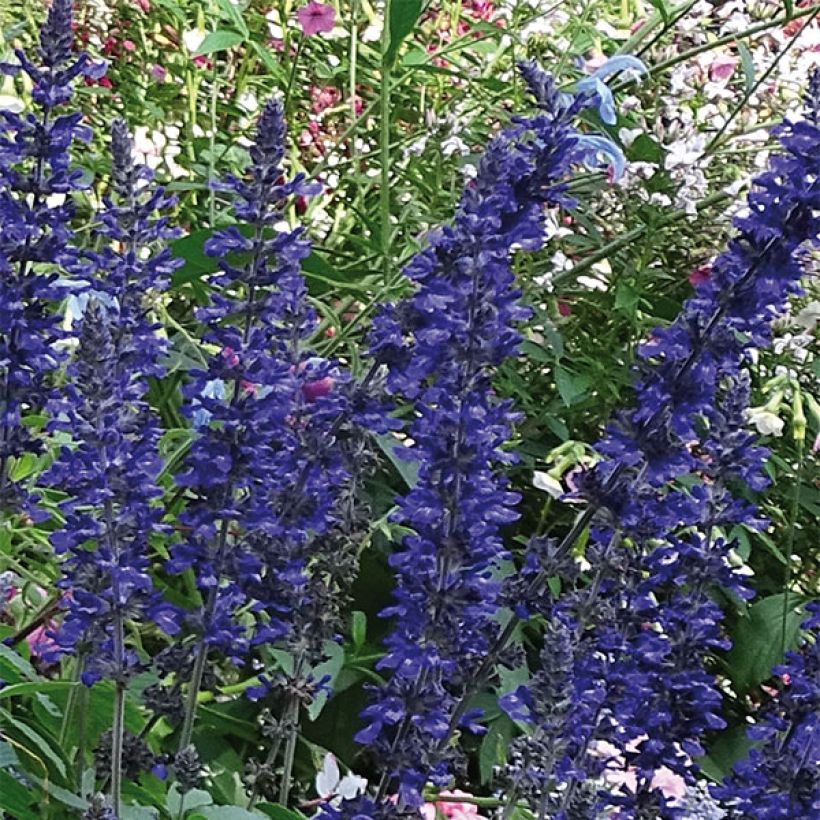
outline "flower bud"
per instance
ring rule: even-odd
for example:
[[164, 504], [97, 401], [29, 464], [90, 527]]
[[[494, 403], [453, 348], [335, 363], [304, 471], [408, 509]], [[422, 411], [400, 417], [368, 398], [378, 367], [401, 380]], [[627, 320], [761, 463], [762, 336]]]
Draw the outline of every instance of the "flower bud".
[[795, 390], [792, 407], [792, 427], [793, 439], [798, 442], [805, 442], [807, 420], [804, 412], [801, 391]]

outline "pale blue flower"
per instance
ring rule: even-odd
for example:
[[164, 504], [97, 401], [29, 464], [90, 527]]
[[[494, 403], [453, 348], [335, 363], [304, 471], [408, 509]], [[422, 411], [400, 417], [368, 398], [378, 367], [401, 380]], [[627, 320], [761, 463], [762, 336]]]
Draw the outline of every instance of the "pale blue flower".
[[618, 55], [608, 60], [602, 65], [590, 76], [579, 81], [576, 85], [577, 92], [585, 92], [598, 97], [598, 111], [603, 122], [609, 125], [614, 125], [617, 120], [617, 114], [612, 93], [604, 81], [609, 76], [622, 71], [642, 74], [647, 72], [647, 66], [639, 59], [630, 55]]
[[[208, 380], [203, 389], [201, 395], [205, 398], [222, 400], [225, 396], [225, 382], [221, 379]], [[196, 408], [193, 412], [192, 417], [192, 422], [194, 429], [199, 430], [207, 426], [211, 418], [212, 413], [203, 407], [201, 403], [197, 401]]]
[[623, 175], [626, 165], [626, 160], [622, 151], [612, 140], [605, 136], [585, 134], [578, 137], [578, 145], [586, 151], [584, 161], [588, 168], [595, 168], [602, 164], [600, 160], [601, 155], [607, 159], [613, 168], [614, 179], [618, 179]]

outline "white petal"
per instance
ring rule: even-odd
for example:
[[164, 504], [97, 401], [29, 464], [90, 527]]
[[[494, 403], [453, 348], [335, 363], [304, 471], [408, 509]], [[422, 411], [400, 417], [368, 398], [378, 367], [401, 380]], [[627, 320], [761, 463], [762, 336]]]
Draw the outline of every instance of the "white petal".
[[365, 792], [368, 781], [364, 778], [354, 774], [349, 774], [344, 776], [339, 783], [336, 791], [338, 795], [345, 799], [351, 799]]
[[559, 498], [566, 493], [560, 482], [545, 472], [535, 471], [533, 474], [533, 486], [537, 489], [543, 490], [554, 498]]
[[328, 797], [334, 794], [339, 785], [340, 773], [335, 757], [332, 753], [327, 753], [324, 758], [322, 771], [318, 772], [315, 781], [316, 792], [323, 797]]

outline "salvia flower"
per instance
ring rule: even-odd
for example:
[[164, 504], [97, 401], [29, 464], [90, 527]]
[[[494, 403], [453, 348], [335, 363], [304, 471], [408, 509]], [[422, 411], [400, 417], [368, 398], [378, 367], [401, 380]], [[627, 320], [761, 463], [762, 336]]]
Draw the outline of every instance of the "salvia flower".
[[[274, 460], [281, 455], [278, 445], [286, 435], [291, 446], [295, 433], [290, 424], [293, 401], [300, 388], [301, 351], [292, 348], [282, 357], [283, 335], [288, 334], [295, 348], [312, 326], [313, 316], [304, 301], [305, 288], [298, 267], [310, 250], [299, 229], [277, 232], [273, 226], [281, 220], [281, 208], [290, 196], [309, 190], [301, 178], [285, 183], [282, 170], [285, 127], [279, 104], [269, 102], [260, 118], [246, 179], [231, 178], [220, 186], [234, 195], [236, 217], [252, 226], [248, 237], [235, 226], [215, 234], [206, 244], [206, 253], [224, 259], [222, 272], [211, 280], [219, 289], [212, 294], [212, 304], [197, 314], [207, 327], [205, 340], [214, 351], [205, 370], [194, 371], [185, 390], [190, 413], [201, 428], [191, 447], [183, 471], [176, 476], [177, 484], [186, 490], [187, 504], [181, 519], [186, 537], [173, 546], [168, 569], [174, 573], [193, 567], [206, 602], [197, 617], [205, 643], [240, 661], [248, 650], [249, 634], [234, 613], [249, 601], [242, 585], [262, 570], [247, 544], [237, 549], [239, 530], [279, 533], [266, 504], [265, 479]], [[267, 626], [268, 637], [279, 638], [283, 628], [280, 621]], [[246, 262], [238, 266], [229, 262], [229, 254], [244, 255]]]
[[[180, 519], [186, 536], [173, 546], [168, 568], [174, 573], [193, 568], [204, 605], [190, 617], [199, 636], [199, 657], [214, 648], [238, 664], [246, 658], [252, 645], [279, 643], [294, 654], [294, 670], [289, 679], [274, 681], [264, 673], [249, 694], [260, 698], [274, 685], [311, 689], [309, 669], [324, 658], [324, 641], [338, 637], [341, 604], [354, 572], [345, 556], [352, 528], [360, 524], [352, 510], [351, 482], [359, 479], [369, 457], [363, 431], [380, 432], [390, 427], [379, 405], [369, 397], [368, 385], [357, 385], [340, 363], [315, 356], [308, 343], [317, 323], [299, 267], [310, 249], [301, 229], [282, 228], [282, 210], [290, 198], [316, 192], [300, 175], [286, 182], [283, 169], [285, 126], [281, 104], [273, 99], [262, 111], [246, 174], [215, 185], [232, 197], [234, 214], [247, 228], [234, 225], [218, 232], [206, 243], [205, 252], [220, 259], [221, 273], [213, 278], [212, 304], [197, 314], [207, 327], [205, 340], [214, 352], [205, 369], [193, 372], [185, 391], [189, 413], [199, 430], [176, 484], [185, 489], [186, 507]], [[190, 693], [197, 690], [204, 660], [196, 665]], [[247, 607], [251, 618], [239, 615]]]
[[29, 506], [26, 489], [11, 480], [10, 473], [15, 462], [27, 454], [42, 450], [34, 431], [22, 424], [23, 415], [42, 409], [49, 396], [50, 377], [61, 362], [55, 343], [60, 339], [59, 321], [53, 305], [64, 296], [59, 272], [73, 269], [77, 257], [71, 246], [72, 192], [84, 188], [81, 171], [70, 168], [69, 149], [75, 140], [88, 140], [89, 130], [80, 124], [80, 113], [60, 113], [71, 96], [73, 80], [80, 75], [93, 75], [102, 70], [83, 55], [72, 57], [71, 0], [53, 0], [41, 32], [38, 65], [31, 62], [22, 51], [16, 52], [18, 64], [0, 64], [0, 74], [25, 73], [33, 84], [34, 111], [19, 113], [0, 109], [0, 508], [15, 512]]
[[83, 659], [83, 679], [88, 685], [103, 676], [122, 682], [138, 664], [136, 653], [124, 645], [123, 625], [126, 620], [156, 624], [169, 634], [177, 631], [175, 614], [154, 592], [149, 573], [150, 537], [160, 530], [161, 511], [154, 502], [161, 494], [156, 481], [162, 464], [157, 451], [159, 427], [145, 399], [148, 377], [161, 375], [164, 346], [149, 315], [151, 295], [160, 291], [173, 268], [166, 250], [154, 251], [154, 246], [172, 234], [155, 211], [170, 204], [162, 192], [149, 190], [150, 173], [133, 165], [131, 140], [123, 123], [117, 121], [112, 133], [113, 187], [96, 230], [106, 247], [88, 260], [98, 277], [88, 284], [89, 301], [80, 320], [76, 356], [68, 367], [69, 384], [48, 404], [53, 416], [50, 426], [71, 436], [41, 480], [46, 484], [59, 487], [68, 497], [59, 504], [66, 521], [50, 536], [56, 552], [66, 558], [62, 563], [65, 615], [55, 635], [55, 654], [79, 653]]
[[490, 382], [495, 368], [516, 353], [520, 337], [515, 327], [530, 314], [522, 305], [512, 270], [513, 252], [539, 249], [544, 241], [544, 205], [568, 205], [561, 182], [582, 155], [572, 121], [583, 104], [557, 92], [550, 78], [530, 63], [521, 69], [541, 109], [533, 117], [519, 119], [488, 146], [475, 179], [465, 189], [453, 224], [431, 235], [430, 246], [411, 261], [404, 273], [414, 283], [415, 294], [381, 317], [372, 334], [371, 354], [388, 364], [387, 390], [412, 401], [416, 415], [407, 432], [414, 444], [405, 455], [419, 462], [418, 482], [398, 503], [396, 519], [413, 530], [389, 559], [398, 579], [393, 603], [382, 615], [397, 619], [379, 667], [389, 679], [362, 714], [368, 723], [356, 737], [374, 751], [383, 767], [382, 795], [388, 785], [398, 790], [400, 806], [419, 807], [425, 781], [446, 786], [450, 778], [444, 760], [456, 704], [488, 650], [501, 604], [494, 572], [508, 555], [500, 538], [501, 527], [519, 517], [514, 508], [518, 498], [498, 469], [513, 460], [505, 448], [515, 416], [508, 403], [496, 399]]
[[571, 798], [588, 779], [600, 775], [600, 760], [590, 753], [596, 742], [612, 743], [634, 772], [634, 787], [603, 797], [622, 816], [679, 817], [681, 808], [654, 786], [656, 774], [664, 768], [691, 780], [694, 770], [692, 759], [704, 753], [699, 739], [707, 732], [722, 727], [721, 696], [708, 669], [708, 654], [728, 647], [720, 626], [723, 614], [711, 594], [715, 587], [748, 598], [742, 576], [726, 562], [733, 544], [720, 535], [739, 523], [756, 530], [763, 525], [752, 504], [734, 498], [733, 487], [761, 490], [767, 484], [761, 470], [766, 453], [745, 428], [750, 386], [743, 370], [749, 349], [769, 342], [769, 322], [798, 290], [804, 268], [800, 250], [820, 237], [820, 135], [810, 106], [807, 120], [786, 123], [777, 130], [785, 151], [759, 179], [749, 198], [749, 214], [735, 220], [740, 232], [669, 328], [654, 331], [652, 340], [641, 348], [636, 409], [619, 415], [597, 447], [604, 459], [584, 478], [583, 490], [594, 516], [590, 542], [596, 573], [590, 590], [597, 594], [595, 611], [573, 605], [574, 595], [564, 603], [579, 623], [574, 680], [576, 698], [599, 703], [583, 720], [568, 720], [569, 777], [560, 790], [559, 811], [568, 811]]
[[619, 72], [626, 72], [638, 75], [646, 73], [647, 69], [645, 64], [639, 59], [630, 55], [619, 55], [606, 61], [589, 76], [577, 82], [575, 86], [578, 92], [592, 94], [596, 99], [601, 120], [608, 125], [613, 125], [618, 121], [613, 96], [611, 91], [604, 81], [608, 77]]
[[786, 820], [790, 818], [814, 817], [820, 815], [820, 643], [816, 640], [820, 627], [820, 605], [812, 604], [808, 607], [809, 618], [802, 624], [809, 637], [799, 651], [787, 653], [786, 662], [773, 671], [779, 681], [778, 690], [757, 716], [747, 733], [754, 745], [748, 757], [736, 764], [732, 773], [722, 785], [713, 787], [712, 792], [726, 808], [731, 820], [753, 817], [763, 820]]

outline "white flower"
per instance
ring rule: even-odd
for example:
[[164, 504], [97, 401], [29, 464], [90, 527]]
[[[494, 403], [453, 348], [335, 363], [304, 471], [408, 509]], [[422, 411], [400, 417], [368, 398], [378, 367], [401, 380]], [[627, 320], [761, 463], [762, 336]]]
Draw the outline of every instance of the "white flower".
[[448, 157], [457, 154], [464, 155], [469, 153], [469, 148], [461, 138], [455, 134], [454, 133], [441, 142], [441, 151], [443, 155]]
[[747, 420], [754, 425], [760, 434], [764, 435], [781, 436], [784, 428], [784, 421], [773, 412], [765, 407], [754, 407], [747, 410]]
[[628, 148], [633, 144], [636, 139], [644, 133], [644, 129], [642, 128], [629, 129], [625, 128], [620, 128], [618, 132], [618, 137], [626, 148]]
[[815, 300], [804, 307], [794, 318], [796, 324], [808, 330], [813, 329], [820, 321], [820, 301]]
[[533, 479], [532, 483], [535, 488], [546, 492], [552, 497], [558, 499], [562, 497], [565, 493], [565, 489], [560, 482], [548, 473], [539, 471], [533, 472]]
[[0, 110], [4, 110], [18, 114], [24, 110], [24, 105], [21, 99], [15, 96], [0, 94]]
[[200, 47], [206, 36], [206, 32], [200, 29], [191, 29], [182, 33], [182, 39], [185, 46], [191, 53], [195, 53]]
[[667, 155], [665, 161], [665, 169], [670, 170], [680, 166], [688, 167], [694, 164], [703, 154], [705, 146], [705, 136], [699, 134], [692, 138], [678, 140], [667, 146]]
[[352, 773], [340, 778], [340, 771], [335, 756], [331, 753], [327, 753], [324, 758], [322, 770], [317, 773], [315, 780], [315, 788], [320, 797], [324, 800], [338, 803], [342, 800], [352, 799], [365, 791], [368, 780]]
[[382, 27], [380, 23], [372, 23], [368, 25], [360, 35], [363, 42], [378, 42], [381, 37]]
[[602, 280], [583, 275], [578, 277], [577, 282], [580, 285], [590, 290], [598, 290], [604, 292], [606, 292], [608, 288], [608, 283]]
[[245, 111], [251, 113], [257, 111], [259, 104], [258, 99], [252, 91], [245, 90], [237, 97], [237, 105]]

